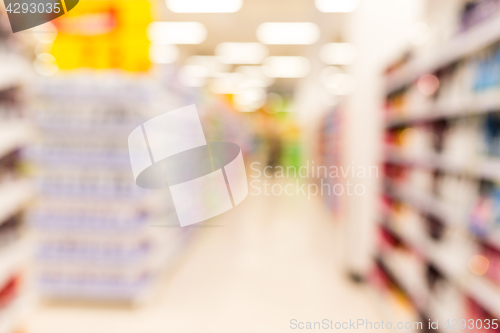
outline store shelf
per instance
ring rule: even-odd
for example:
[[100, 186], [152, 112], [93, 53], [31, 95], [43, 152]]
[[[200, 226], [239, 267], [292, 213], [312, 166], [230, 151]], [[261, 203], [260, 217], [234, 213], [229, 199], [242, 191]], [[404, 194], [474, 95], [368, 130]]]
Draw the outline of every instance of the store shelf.
[[412, 156], [401, 151], [396, 148], [388, 147], [385, 151], [386, 161], [398, 164], [404, 164], [415, 165], [426, 168], [433, 169], [437, 169], [455, 174], [467, 175], [478, 178], [487, 179], [494, 181], [500, 181], [500, 158], [489, 157], [485, 157], [470, 159], [461, 163], [446, 158], [441, 155], [433, 153], [429, 153], [421, 156]]
[[389, 272], [394, 279], [396, 279], [399, 285], [404, 291], [407, 295], [413, 304], [417, 305], [420, 312], [425, 313], [419, 304], [419, 300], [418, 299], [420, 295], [415, 290], [412, 285], [409, 281], [408, 276], [408, 272], [403, 271], [397, 263], [390, 259], [389, 259], [387, 255], [381, 255], [380, 259], [383, 265]]
[[455, 37], [449, 42], [443, 46], [421, 57], [415, 58], [398, 70], [388, 76], [387, 85], [387, 91], [391, 92], [403, 87], [406, 84], [411, 82], [420, 76], [452, 63], [484, 48], [499, 40], [500, 40], [500, 17], [496, 16], [472, 28], [466, 32]]
[[0, 54], [0, 90], [1, 90], [16, 86], [23, 84], [30, 76], [30, 72], [29, 67], [27, 62], [18, 56], [8, 55], [4, 55]]
[[[475, 61], [480, 58], [479, 52], [491, 48], [500, 40], [500, 13], [456, 36], [440, 47], [426, 50], [386, 76], [387, 83], [386, 90], [387, 105], [403, 107], [383, 111], [387, 116], [385, 126], [386, 134], [390, 139], [399, 135], [391, 129], [424, 125], [443, 120], [451, 120], [448, 124], [460, 134], [461, 126], [468, 126], [466, 120], [456, 124], [452, 121], [500, 111], [500, 89], [492, 84], [482, 86], [488, 89], [474, 89], [470, 79], [479, 79], [478, 75], [484, 75], [484, 80], [488, 80], [487, 70], [496, 78], [497, 74], [492, 72], [493, 65], [487, 63], [484, 69], [478, 69]], [[387, 195], [403, 202], [423, 215], [424, 219], [404, 221], [406, 215], [393, 215], [390, 202], [383, 213], [384, 227], [388, 228], [410, 248], [438, 269], [447, 281], [451, 282], [459, 293], [473, 299], [494, 317], [500, 318], [500, 288], [485, 277], [472, 274], [468, 267], [468, 259], [485, 245], [500, 249], [500, 231], [491, 231], [486, 234], [476, 234], [470, 227], [470, 213], [467, 207], [459, 207], [427, 190], [419, 190], [415, 183], [398, 182], [386, 177], [385, 183]], [[500, 183], [500, 158], [483, 156], [477, 151], [452, 156], [446, 149], [444, 154], [428, 151], [418, 151], [390, 146], [385, 149], [384, 161], [403, 166], [413, 166], [428, 171], [438, 170], [450, 175], [469, 177], [466, 181], [472, 186], [481, 180], [487, 180], [492, 183]], [[435, 72], [458, 62], [463, 65], [439, 74], [442, 87], [441, 93], [433, 98], [418, 98], [413, 94], [417, 89], [412, 85], [422, 75]], [[426, 215], [437, 218], [446, 225], [445, 235], [440, 241], [432, 240], [421, 224], [427, 219]], [[440, 178], [433, 178], [431, 186], [439, 192], [446, 194], [453, 190], [451, 182], [439, 182]], [[396, 274], [403, 284], [410, 281], [403, 271]], [[390, 94], [406, 87], [410, 88], [401, 94]], [[441, 128], [433, 127], [430, 132], [441, 134]], [[430, 291], [429, 300], [433, 299], [439, 291]], [[476, 126], [476, 119], [471, 119], [471, 126]], [[487, 129], [474, 127], [474, 132]], [[393, 216], [399, 216], [398, 221], [391, 221]], [[387, 249], [389, 258], [394, 254]], [[470, 197], [470, 205], [474, 204], [474, 199]], [[439, 303], [433, 311], [443, 306]], [[476, 197], [480, 193], [470, 193]]]
[[2, 310], [0, 310], [0, 333], [12, 333], [21, 326], [25, 319], [29, 314], [32, 308], [32, 299], [29, 295], [25, 295], [18, 299], [13, 302], [14, 303]]
[[29, 181], [25, 180], [21, 180], [17, 181], [13, 181], [2, 185], [0, 185], [0, 223], [17, 212], [25, 206], [35, 195], [35, 191], [33, 187]]
[[422, 193], [420, 193], [407, 186], [398, 185], [388, 182], [391, 191], [390, 195], [408, 204], [415, 209], [419, 211], [431, 214], [442, 219], [443, 222], [452, 227], [467, 233], [474, 239], [480, 242], [500, 250], [500, 232], [491, 232], [484, 236], [471, 233], [463, 227], [463, 220], [465, 217], [458, 215], [453, 207], [437, 200], [436, 197]]
[[0, 286], [4, 284], [24, 263], [29, 257], [29, 252], [30, 252], [27, 240], [21, 240], [0, 249]]
[[[391, 147], [386, 147], [385, 151], [386, 161], [398, 164], [404, 164], [415, 165], [426, 168], [433, 169], [438, 169], [452, 173], [463, 173], [466, 171], [472, 170], [475, 168], [478, 173], [480, 171], [477, 166], [461, 164], [454, 161], [449, 160], [438, 154], [433, 153], [421, 154], [420, 155], [416, 154], [411, 155], [404, 152], [397, 148]], [[499, 176], [500, 178], [500, 172], [498, 172]]]
[[463, 117], [468, 116], [477, 115], [500, 110], [500, 96], [499, 91], [495, 90], [491, 92], [480, 94], [470, 99], [451, 103], [439, 103], [426, 107], [425, 110], [411, 109], [405, 110], [402, 115], [391, 116], [387, 119], [386, 126], [388, 128], [401, 127], [412, 123], [431, 122], [439, 119]]
[[421, 193], [408, 186], [398, 185], [391, 182], [387, 182], [391, 190], [389, 194], [408, 204], [417, 210], [420, 211], [431, 214], [442, 219], [446, 223], [453, 226], [457, 226], [460, 221], [459, 217], [454, 212], [454, 208], [443, 203], [438, 200], [433, 196]]
[[462, 288], [467, 290], [468, 294], [480, 304], [487, 310], [496, 318], [500, 318], [500, 287], [497, 286], [483, 277], [475, 276], [470, 278], [468, 282], [462, 282]]
[[[405, 234], [390, 226], [389, 229], [408, 245], [436, 266], [447, 279], [456, 285], [485, 309], [493, 315], [500, 319], [500, 288], [485, 278], [480, 276], [473, 275], [462, 268], [460, 264], [456, 262], [454, 253], [449, 251], [445, 251], [441, 248], [429, 240], [423, 239], [416, 239], [414, 236]], [[404, 281], [399, 282], [404, 285]]]
[[24, 121], [11, 121], [7, 122], [2, 122], [0, 125], [0, 157], [6, 154], [19, 147], [21, 147], [32, 141], [35, 134], [34, 127], [30, 124]]

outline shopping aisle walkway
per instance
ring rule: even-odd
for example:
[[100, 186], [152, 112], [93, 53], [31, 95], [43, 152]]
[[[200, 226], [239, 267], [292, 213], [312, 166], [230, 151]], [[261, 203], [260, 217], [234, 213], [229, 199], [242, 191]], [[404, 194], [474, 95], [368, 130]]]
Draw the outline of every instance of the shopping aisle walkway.
[[291, 332], [289, 320], [308, 321], [320, 321], [324, 318], [341, 321], [358, 318], [379, 321], [384, 319], [379, 311], [376, 302], [365, 289], [346, 280], [342, 268], [344, 257], [341, 233], [319, 198], [309, 200], [305, 197], [277, 196], [249, 196], [241, 205], [211, 222], [211, 226], [198, 226], [196, 239], [175, 270], [169, 274], [163, 288], [155, 296], [155, 300], [146, 306], [136, 309], [96, 308], [84, 308], [56, 306], [45, 306], [31, 319], [29, 333], [98, 333], [102, 332], [137, 333], [242, 333]]

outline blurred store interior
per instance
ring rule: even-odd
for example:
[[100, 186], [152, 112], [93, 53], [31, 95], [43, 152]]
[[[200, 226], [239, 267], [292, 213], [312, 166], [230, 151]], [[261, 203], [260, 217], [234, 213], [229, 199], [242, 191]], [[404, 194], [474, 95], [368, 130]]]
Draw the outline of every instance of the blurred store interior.
[[[415, 332], [499, 331], [500, 304], [500, 0], [80, 0], [72, 10], [64, 1], [55, 3], [67, 13], [46, 23], [14, 33], [9, 20], [29, 12], [28, 2], [2, 1], [0, 7], [0, 333], [166, 333], [272, 333], [308, 330]], [[214, 159], [208, 144], [212, 169], [223, 173], [230, 209], [212, 218], [182, 227], [182, 210], [192, 217], [206, 212], [195, 200], [212, 203], [213, 196], [200, 190], [179, 204], [170, 179], [158, 189], [140, 187], [133, 169], [129, 135], [136, 129], [147, 139], [146, 121], [194, 103], [206, 142], [229, 142], [240, 146], [247, 179], [239, 184], [249, 191], [238, 199], [221, 161]], [[49, 2], [36, 2], [38, 11], [49, 13]], [[171, 128], [192, 140], [194, 132]], [[153, 143], [144, 144], [152, 159]], [[343, 327], [354, 320], [359, 326]]]

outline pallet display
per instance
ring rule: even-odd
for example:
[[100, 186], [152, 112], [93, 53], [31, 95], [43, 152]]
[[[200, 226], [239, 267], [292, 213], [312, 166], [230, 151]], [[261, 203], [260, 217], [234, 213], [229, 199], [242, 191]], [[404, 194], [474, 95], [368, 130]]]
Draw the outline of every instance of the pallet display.
[[[500, 193], [498, 183], [500, 176], [500, 129], [500, 17], [496, 14], [470, 26], [462, 22], [472, 19], [461, 17], [461, 32], [441, 47], [398, 66], [388, 74], [388, 86], [385, 107], [387, 121], [384, 134], [385, 158], [383, 163], [384, 179], [376, 260], [376, 271], [390, 281], [422, 318], [440, 321], [439, 330], [446, 332], [455, 331], [453, 325], [463, 319], [467, 319], [466, 330], [473, 332], [481, 329], [477, 326], [498, 323], [500, 316]], [[492, 325], [491, 330], [499, 330], [498, 325]], [[462, 15], [473, 15], [465, 9]], [[469, 320], [473, 320], [475, 324], [470, 327]]]
[[0, 333], [9, 333], [21, 328], [34, 303], [29, 265], [32, 249], [32, 242], [26, 228], [25, 215], [26, 208], [35, 195], [34, 187], [26, 174], [26, 165], [22, 152], [29, 143], [34, 139], [35, 131], [25, 114], [26, 106], [26, 95], [25, 83], [30, 74], [29, 66], [23, 55], [19, 51], [19, 41], [11, 34], [7, 17], [4, 9], [0, 7]]

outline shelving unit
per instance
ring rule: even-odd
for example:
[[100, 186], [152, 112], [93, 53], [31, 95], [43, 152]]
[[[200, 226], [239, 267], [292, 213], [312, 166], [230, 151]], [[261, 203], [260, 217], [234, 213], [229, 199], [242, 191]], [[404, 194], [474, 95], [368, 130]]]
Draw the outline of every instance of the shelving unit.
[[[36, 192], [31, 180], [27, 179], [24, 169], [25, 161], [22, 153], [33, 141], [36, 136], [36, 129], [25, 115], [26, 99], [26, 83], [32, 75], [28, 61], [16, 51], [19, 42], [9, 30], [9, 34], [1, 33], [0, 44], [0, 333], [11, 333], [21, 328], [34, 305], [34, 300], [29, 265], [32, 255], [32, 240], [28, 234], [23, 216], [29, 205], [36, 196]], [[3, 21], [7, 19], [5, 12], [0, 7], [0, 29], [7, 26]]]
[[158, 101], [157, 88], [153, 79], [109, 73], [78, 73], [41, 80], [37, 89], [37, 108], [33, 113], [41, 133], [40, 143], [27, 154], [37, 169], [36, 181], [42, 196], [28, 218], [36, 230], [36, 271], [38, 289], [44, 299], [138, 303], [145, 301], [153, 294], [162, 273], [176, 258], [175, 253], [188, 241], [189, 231], [179, 227], [172, 202], [166, 191], [142, 189], [136, 185], [131, 171], [127, 145], [129, 132], [154, 115], [153, 103]]
[[[500, 318], [500, 287], [492, 269], [496, 262], [493, 257], [488, 257], [485, 249], [500, 253], [500, 229], [492, 216], [486, 215], [491, 210], [481, 210], [483, 201], [492, 203], [491, 212], [496, 211], [498, 202], [488, 196], [500, 180], [500, 156], [489, 154], [491, 141], [487, 139], [486, 126], [487, 116], [500, 111], [499, 86], [491, 82], [480, 88], [481, 73], [479, 65], [494, 66], [487, 61], [500, 41], [500, 15], [495, 16], [460, 34], [438, 49], [411, 60], [387, 76], [387, 91], [384, 162], [385, 179], [381, 199], [382, 212], [378, 218], [380, 234], [376, 261], [406, 296], [417, 312], [423, 317], [443, 320]], [[434, 91], [429, 92], [422, 89], [420, 79], [426, 75], [439, 82]], [[457, 155], [457, 137], [463, 136], [464, 127], [471, 134], [463, 145], [464, 155]], [[477, 268], [476, 260], [486, 258], [487, 264]], [[401, 269], [401, 261], [409, 263], [408, 270]], [[461, 202], [450, 200], [469, 196]], [[450, 329], [439, 327], [446, 332]]]
[[14, 301], [12, 305], [11, 305], [0, 313], [0, 333], [10, 333], [14, 332], [28, 315], [33, 307], [33, 298], [28, 295]]
[[390, 93], [412, 82], [420, 76], [424, 74], [433, 72], [438, 69], [450, 64], [467, 56], [481, 50], [499, 40], [500, 40], [500, 17], [490, 18], [485, 22], [457, 36], [452, 40], [438, 49], [431, 52], [424, 56], [415, 59], [406, 64], [395, 72], [390, 74], [387, 78], [387, 91]]

